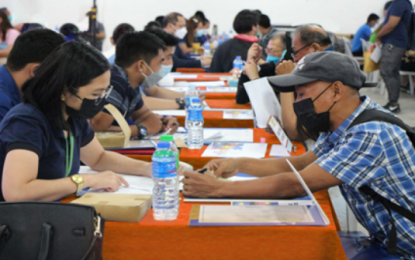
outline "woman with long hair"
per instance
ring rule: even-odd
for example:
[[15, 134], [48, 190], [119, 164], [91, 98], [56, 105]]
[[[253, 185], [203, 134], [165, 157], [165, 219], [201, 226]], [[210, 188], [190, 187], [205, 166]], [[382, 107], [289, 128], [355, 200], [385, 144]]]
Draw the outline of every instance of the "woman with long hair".
[[195, 42], [195, 38], [200, 36], [203, 35], [203, 25], [201, 20], [195, 16], [193, 16], [186, 22], [187, 33], [184, 38], [179, 44], [179, 46], [185, 54], [191, 53], [193, 50], [192, 44]]
[[[115, 153], [104, 150], [96, 138], [92, 129], [87, 121], [101, 111], [112, 88], [110, 84], [110, 65], [104, 56], [97, 50], [90, 46], [72, 41], [59, 46], [35, 71], [35, 76], [26, 82], [23, 86], [23, 102], [10, 110], [0, 125], [0, 201], [54, 201], [88, 187], [96, 189], [105, 189], [109, 191], [117, 191], [122, 184], [128, 186], [127, 182], [119, 175], [113, 172], [136, 175], [151, 176], [151, 164], [146, 162], [131, 159]], [[80, 161], [100, 173], [79, 175]]]
[[17, 37], [18, 37], [20, 33], [18, 30], [14, 29], [9, 20], [8, 16], [5, 11], [0, 11], [0, 58], [3, 58], [8, 57], [9, 54]]

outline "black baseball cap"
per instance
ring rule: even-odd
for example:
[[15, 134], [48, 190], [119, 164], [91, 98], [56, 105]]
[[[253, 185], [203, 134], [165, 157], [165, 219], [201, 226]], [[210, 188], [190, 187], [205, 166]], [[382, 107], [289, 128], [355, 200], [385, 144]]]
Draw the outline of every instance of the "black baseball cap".
[[299, 61], [293, 72], [291, 74], [268, 77], [269, 84], [279, 92], [294, 92], [297, 85], [301, 85], [317, 81], [331, 82], [340, 81], [345, 85], [359, 89], [365, 87], [376, 87], [378, 83], [366, 83], [366, 76], [360, 69], [358, 62], [352, 57], [336, 52], [318, 52], [309, 54]]

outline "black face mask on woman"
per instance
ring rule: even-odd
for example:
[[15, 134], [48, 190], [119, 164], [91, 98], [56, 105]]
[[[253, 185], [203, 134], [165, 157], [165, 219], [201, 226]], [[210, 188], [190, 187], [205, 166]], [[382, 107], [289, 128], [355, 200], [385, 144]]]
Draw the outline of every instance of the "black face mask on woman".
[[81, 100], [82, 100], [82, 102], [80, 110], [76, 110], [72, 108], [65, 104], [66, 110], [68, 116], [73, 117], [87, 119], [91, 119], [95, 116], [100, 112], [102, 111], [105, 105], [105, 100], [108, 96], [112, 90], [112, 86], [110, 86], [103, 94], [102, 96], [97, 99], [93, 99], [81, 98], [75, 94], [74, 95]]
[[321, 113], [316, 114], [315, 109], [313, 104], [327, 89], [331, 87], [333, 83], [332, 83], [321, 93], [313, 100], [310, 98], [294, 103], [294, 111], [297, 117], [297, 131], [300, 133], [304, 133], [303, 128], [305, 128], [305, 132], [310, 138], [315, 139], [319, 136], [321, 132], [329, 132], [329, 118], [330, 114], [329, 112], [336, 102], [335, 101], [328, 111]]

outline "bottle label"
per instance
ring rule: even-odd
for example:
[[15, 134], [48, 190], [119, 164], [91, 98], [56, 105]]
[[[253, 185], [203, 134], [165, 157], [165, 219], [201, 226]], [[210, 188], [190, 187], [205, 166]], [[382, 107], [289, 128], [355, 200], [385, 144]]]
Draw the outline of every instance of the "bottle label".
[[196, 110], [190, 109], [189, 112], [189, 121], [202, 121], [203, 119], [202, 111], [198, 109]]
[[153, 172], [152, 174], [154, 178], [170, 178], [175, 177], [177, 176], [176, 167], [176, 160], [169, 162], [154, 162], [153, 160], [152, 165]]
[[185, 108], [188, 109], [189, 109], [191, 102], [191, 98], [193, 97], [185, 97]]

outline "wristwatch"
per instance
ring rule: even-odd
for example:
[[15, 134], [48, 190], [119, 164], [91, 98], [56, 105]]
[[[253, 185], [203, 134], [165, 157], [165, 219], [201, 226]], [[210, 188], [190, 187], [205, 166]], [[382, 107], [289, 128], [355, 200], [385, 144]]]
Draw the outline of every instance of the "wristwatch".
[[147, 137], [148, 133], [147, 129], [144, 125], [138, 124], [136, 124], [136, 125], [138, 129], [138, 134], [137, 138], [140, 140], [146, 137]]
[[71, 180], [77, 185], [77, 188], [76, 193], [83, 189], [83, 187], [84, 181], [82, 176], [78, 174], [76, 174], [71, 176]]
[[179, 109], [184, 109], [185, 107], [185, 102], [184, 98], [176, 98], [176, 102], [179, 106]]

